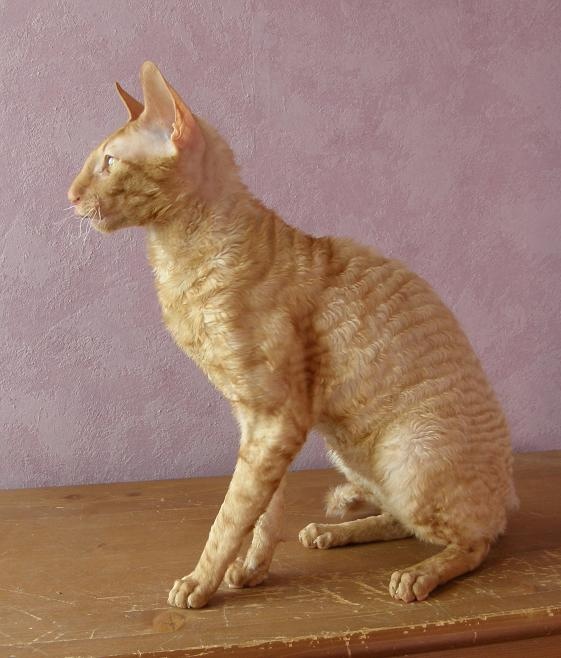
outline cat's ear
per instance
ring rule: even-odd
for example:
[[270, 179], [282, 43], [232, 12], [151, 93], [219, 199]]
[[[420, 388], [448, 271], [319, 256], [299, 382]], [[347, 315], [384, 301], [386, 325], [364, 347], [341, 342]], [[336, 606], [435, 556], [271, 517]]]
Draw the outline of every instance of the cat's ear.
[[202, 142], [202, 137], [199, 126], [190, 110], [170, 84], [165, 79], [153, 62], [145, 62], [141, 69], [141, 81], [144, 97], [144, 110], [139, 119], [140, 124], [170, 140], [177, 149], [200, 146]]
[[115, 82], [116, 89], [124, 105], [127, 110], [129, 117], [129, 121], [132, 121], [138, 118], [144, 110], [144, 106], [138, 101], [124, 90], [118, 82]]

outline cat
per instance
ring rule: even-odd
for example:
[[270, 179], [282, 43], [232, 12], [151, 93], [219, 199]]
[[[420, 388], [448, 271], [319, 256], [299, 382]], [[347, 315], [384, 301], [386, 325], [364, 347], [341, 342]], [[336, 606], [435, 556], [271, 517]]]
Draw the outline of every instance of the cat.
[[[494, 540], [504, 531], [508, 512], [517, 503], [512, 478], [512, 456], [507, 422], [479, 361], [454, 316], [428, 284], [401, 263], [348, 239], [311, 236], [289, 225], [250, 194], [240, 178], [231, 150], [215, 129], [193, 113], [152, 62], [145, 62], [141, 68], [142, 104], [117, 85], [118, 92], [128, 112], [128, 122], [93, 150], [67, 193], [78, 217], [88, 216], [95, 229], [105, 233], [132, 226], [146, 227], [148, 250], [164, 322], [179, 347], [193, 359], [228, 400], [242, 432], [239, 453], [232, 479], [197, 566], [190, 574], [174, 582], [168, 601], [171, 606], [199, 608], [205, 605], [224, 579], [232, 587], [255, 586], [265, 580], [281, 532], [285, 473], [313, 427], [323, 434], [335, 464], [348, 480], [329, 493], [328, 512], [337, 515], [360, 508], [371, 513], [342, 523], [310, 524], [298, 536], [305, 548], [323, 548], [413, 536], [443, 548], [438, 554], [392, 574], [388, 593], [404, 603], [425, 599], [435, 587], [480, 565]], [[245, 558], [237, 557], [244, 538], [253, 529], [253, 539]]]

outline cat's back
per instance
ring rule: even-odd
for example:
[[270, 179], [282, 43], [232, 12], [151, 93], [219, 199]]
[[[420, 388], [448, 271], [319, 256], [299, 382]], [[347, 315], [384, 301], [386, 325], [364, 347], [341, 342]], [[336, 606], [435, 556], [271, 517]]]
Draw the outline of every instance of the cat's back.
[[498, 440], [508, 445], [508, 429], [500, 407], [473, 348], [454, 315], [428, 283], [404, 264], [349, 240], [332, 238], [330, 246], [334, 267], [318, 300], [315, 318], [315, 329], [323, 355], [321, 379], [324, 383], [321, 424], [349, 439], [382, 434], [391, 424], [409, 417], [417, 419], [421, 415], [432, 419], [451, 415], [461, 419], [467, 432], [477, 433], [492, 428]]
[[[422, 342], [428, 347], [439, 336], [438, 344], [464, 348], [464, 356], [471, 359], [474, 354], [454, 315], [428, 283], [399, 260], [386, 257], [378, 251], [359, 244], [350, 239], [330, 238], [330, 264], [322, 292], [317, 301], [315, 322], [318, 335], [329, 351], [332, 361], [341, 357], [350, 364], [348, 370], [370, 366], [379, 361], [383, 361], [394, 369], [398, 367], [410, 349]], [[387, 360], [391, 353], [396, 360], [389, 364]]]

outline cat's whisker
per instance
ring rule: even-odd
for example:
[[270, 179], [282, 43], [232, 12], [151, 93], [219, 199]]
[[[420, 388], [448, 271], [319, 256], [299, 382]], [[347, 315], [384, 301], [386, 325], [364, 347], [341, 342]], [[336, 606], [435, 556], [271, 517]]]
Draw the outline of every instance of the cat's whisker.
[[82, 246], [80, 252], [81, 255], [83, 255], [85, 244], [88, 237], [92, 229], [92, 224], [88, 222], [83, 240], [82, 241]]
[[74, 206], [70, 206], [72, 207], [63, 208], [62, 210], [62, 214], [65, 216], [69, 216], [69, 217], [73, 216], [77, 216], [75, 214], [76, 210]]
[[80, 229], [79, 238], [80, 236], [81, 238], [82, 234], [83, 221], [86, 220], [87, 224], [86, 225], [86, 232], [89, 223], [93, 216], [95, 212], [95, 208], [93, 206], [86, 214], [81, 217], [80, 224]]
[[62, 212], [61, 217], [56, 223], [60, 223], [64, 221], [68, 221], [69, 220], [75, 216], [73, 212], [71, 213], [66, 209], [65, 208]]
[[[78, 235], [75, 237], [79, 239], [82, 237], [83, 233], [83, 225], [84, 221], [88, 221], [88, 220], [91, 216], [92, 209], [87, 213], [79, 217], [79, 224]], [[71, 224], [69, 229], [72, 229], [73, 224]], [[70, 231], [68, 235], [70, 236]]]
[[97, 217], [100, 222], [102, 221], [101, 210], [100, 203], [100, 199], [98, 195], [97, 194], [95, 195], [96, 203], [95, 207], [96, 211]]
[[84, 240], [86, 239], [88, 234], [91, 229], [91, 222], [93, 215], [93, 214], [89, 216], [88, 215], [87, 219], [84, 232]]
[[63, 217], [58, 220], [53, 222], [53, 224], [56, 228], [56, 233], [59, 234], [63, 227], [65, 227], [70, 230], [74, 224], [73, 220], [76, 218], [69, 216], [67, 217]]

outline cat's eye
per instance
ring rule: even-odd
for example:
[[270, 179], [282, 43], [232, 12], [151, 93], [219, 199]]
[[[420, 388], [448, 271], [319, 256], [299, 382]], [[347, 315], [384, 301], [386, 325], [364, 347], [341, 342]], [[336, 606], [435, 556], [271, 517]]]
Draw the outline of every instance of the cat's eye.
[[118, 159], [113, 156], [109, 155], [106, 155], [105, 157], [104, 166], [104, 170], [108, 170], [112, 167], [117, 163]]

